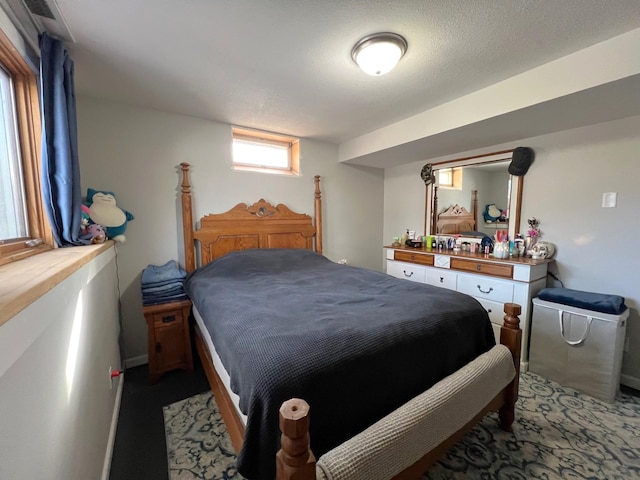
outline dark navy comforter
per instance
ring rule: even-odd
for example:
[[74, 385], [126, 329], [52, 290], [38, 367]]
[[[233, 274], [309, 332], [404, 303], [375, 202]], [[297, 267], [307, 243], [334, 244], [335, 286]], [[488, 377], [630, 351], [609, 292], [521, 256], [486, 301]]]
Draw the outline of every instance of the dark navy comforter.
[[311, 446], [317, 457], [343, 442], [489, 349], [495, 344], [487, 313], [473, 297], [445, 289], [394, 278], [383, 273], [334, 263], [320, 255], [306, 250], [264, 249], [231, 253], [197, 270], [187, 278], [186, 290], [205, 322], [221, 359], [231, 378], [231, 389], [240, 396], [240, 409], [248, 416], [243, 447], [238, 459], [239, 473], [250, 479], [273, 479], [275, 475], [275, 454], [279, 446], [278, 410], [282, 402], [292, 397], [304, 398], [311, 406]]

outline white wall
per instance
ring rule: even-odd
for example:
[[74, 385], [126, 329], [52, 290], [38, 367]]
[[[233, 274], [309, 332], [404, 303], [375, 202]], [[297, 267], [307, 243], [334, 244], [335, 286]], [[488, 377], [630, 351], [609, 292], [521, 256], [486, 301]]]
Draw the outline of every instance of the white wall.
[[140, 273], [149, 264], [162, 264], [170, 259], [183, 260], [181, 221], [180, 217], [178, 164], [183, 161], [191, 164], [195, 219], [209, 213], [224, 212], [240, 202], [252, 203], [262, 198], [273, 203], [283, 203], [299, 213], [313, 213], [314, 191], [313, 175], [322, 175], [324, 242], [324, 254], [332, 260], [348, 259], [349, 264], [382, 270], [381, 246], [382, 242], [383, 170], [337, 164], [337, 145], [301, 139], [301, 177], [288, 177], [248, 172], [236, 172], [231, 169], [231, 131], [229, 125], [183, 116], [136, 108], [80, 97], [78, 101], [79, 147], [83, 192], [89, 187], [115, 191], [119, 206], [133, 213], [136, 218], [129, 225], [126, 233], [127, 241], [117, 249], [122, 260], [119, 270], [126, 358], [142, 362], [147, 352], [146, 338], [147, 330], [142, 311], [140, 289]]
[[108, 377], [108, 368], [118, 369], [120, 364], [118, 341], [119, 332], [114, 250], [110, 249], [84, 266], [6, 323], [0, 329], [0, 456], [0, 479], [50, 479], [81, 480], [101, 478], [116, 398], [117, 378], [111, 389]]
[[[424, 185], [418, 174], [424, 163], [523, 146], [533, 147], [536, 155], [535, 161], [524, 178], [524, 187], [521, 230], [526, 229], [526, 218], [535, 217], [541, 221], [542, 238], [557, 245], [556, 268], [566, 288], [623, 295], [631, 311], [627, 332], [630, 343], [623, 360], [623, 383], [640, 388], [640, 261], [640, 222], [638, 218], [640, 207], [640, 116], [624, 119], [494, 146], [479, 151], [463, 152], [454, 156], [431, 159], [385, 170], [384, 239], [388, 241], [408, 226], [423, 225], [424, 202], [411, 202], [406, 199], [424, 198]], [[618, 208], [601, 208], [603, 192], [618, 192]]]

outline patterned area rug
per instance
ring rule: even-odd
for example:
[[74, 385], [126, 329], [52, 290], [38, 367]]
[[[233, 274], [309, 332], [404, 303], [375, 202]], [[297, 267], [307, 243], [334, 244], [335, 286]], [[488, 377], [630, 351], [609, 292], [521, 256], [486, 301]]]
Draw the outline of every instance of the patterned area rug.
[[[640, 398], [620, 393], [615, 404], [610, 405], [530, 373], [521, 375], [521, 387], [513, 433], [505, 433], [498, 428], [497, 415], [489, 415], [437, 464], [424, 475], [424, 480], [444, 480], [467, 479], [490, 480], [566, 479], [615, 480], [640, 479]], [[219, 479], [242, 479], [235, 469], [235, 455], [218, 410], [210, 391], [164, 407], [164, 412], [170, 480]]]

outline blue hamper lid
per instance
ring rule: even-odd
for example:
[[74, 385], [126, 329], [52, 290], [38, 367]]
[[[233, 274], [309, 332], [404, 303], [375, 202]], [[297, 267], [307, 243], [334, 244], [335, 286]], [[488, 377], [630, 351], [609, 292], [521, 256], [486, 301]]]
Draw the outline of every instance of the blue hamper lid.
[[623, 297], [616, 295], [604, 294], [574, 290], [563, 288], [545, 288], [539, 292], [538, 297], [542, 300], [552, 302], [598, 312], [615, 315], [621, 315], [627, 308]]

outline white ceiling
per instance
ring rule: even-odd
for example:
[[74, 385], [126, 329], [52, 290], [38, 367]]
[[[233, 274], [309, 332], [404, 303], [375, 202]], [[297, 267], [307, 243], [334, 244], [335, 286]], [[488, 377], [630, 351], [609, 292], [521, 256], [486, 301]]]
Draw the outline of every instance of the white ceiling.
[[[76, 90], [80, 94], [243, 126], [332, 142], [338, 144], [397, 122], [569, 54], [640, 27], [640, 0], [373, 0], [369, 1], [329, 0], [318, 1], [266, 0], [56, 0], [75, 43], [68, 45], [75, 63]], [[405, 36], [409, 49], [396, 69], [384, 77], [369, 77], [359, 70], [349, 57], [352, 47], [362, 36], [388, 30]], [[530, 133], [520, 127], [518, 134], [526, 136]]]

